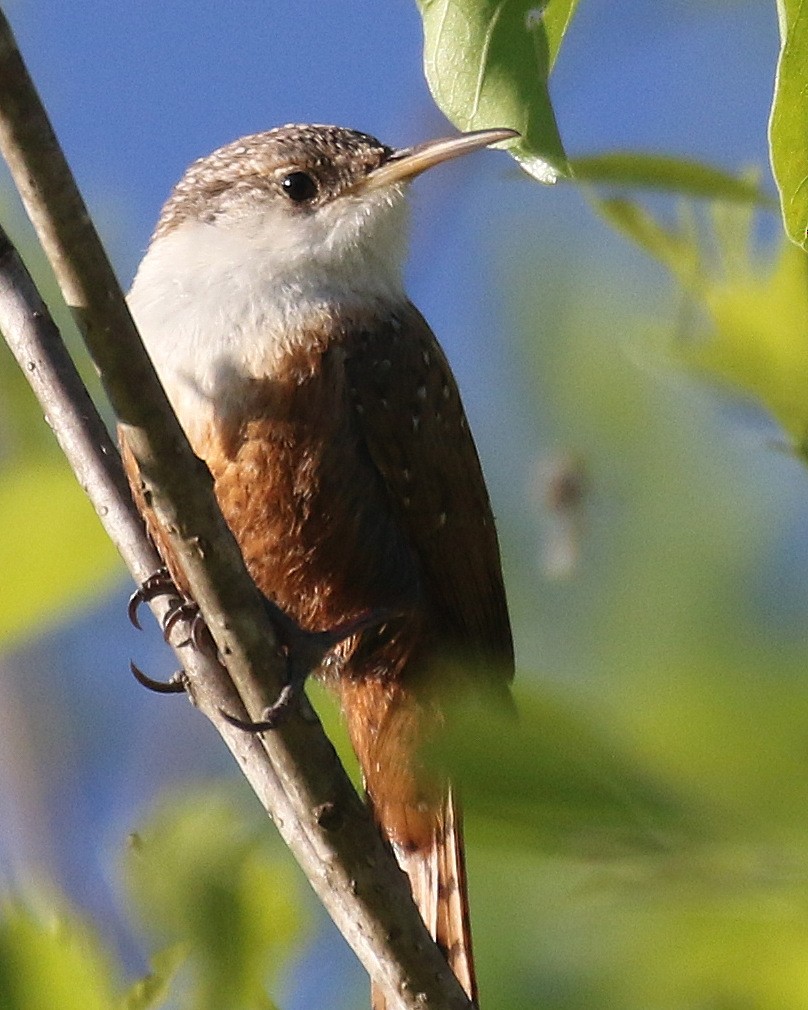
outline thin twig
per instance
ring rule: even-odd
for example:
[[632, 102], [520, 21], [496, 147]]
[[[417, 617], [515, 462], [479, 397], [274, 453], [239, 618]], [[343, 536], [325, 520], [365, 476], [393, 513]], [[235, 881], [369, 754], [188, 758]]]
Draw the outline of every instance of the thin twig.
[[[0, 146], [36, 230], [134, 452], [156, 512], [167, 532], [221, 655], [227, 658], [227, 671], [198, 657], [184, 657], [195, 700], [216, 726], [337, 925], [373, 978], [389, 993], [390, 1007], [399, 1010], [468, 1010], [470, 1003], [425, 928], [411, 898], [407, 882], [355, 793], [318, 721], [295, 716], [280, 729], [258, 738], [234, 728], [219, 715], [221, 709], [255, 718], [281, 689], [283, 670], [271, 645], [274, 636], [259, 595], [246, 572], [237, 546], [216, 505], [207, 468], [193, 455], [167, 401], [126, 308], [122, 295], [4, 17], [0, 14]], [[61, 384], [66, 362], [50, 356], [57, 336], [42, 307], [20, 281], [20, 265], [6, 244], [4, 298], [18, 298], [5, 322], [15, 332], [31, 331], [18, 354], [26, 374], [42, 379], [45, 408], [55, 428], [70, 427], [89, 412], [87, 403]], [[124, 478], [108, 445], [94, 444], [95, 434], [75, 439], [77, 453], [100, 452], [113, 472], [97, 488], [95, 468], [82, 463], [81, 478], [137, 580], [144, 578], [145, 555], [132, 546], [131, 512], [121, 499]], [[73, 435], [60, 432], [62, 445], [71, 444]]]

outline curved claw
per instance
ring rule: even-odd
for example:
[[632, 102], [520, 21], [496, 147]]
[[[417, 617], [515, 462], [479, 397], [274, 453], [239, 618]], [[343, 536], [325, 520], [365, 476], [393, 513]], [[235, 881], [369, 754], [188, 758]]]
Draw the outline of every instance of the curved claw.
[[245, 732], [252, 734], [259, 734], [276, 729], [286, 721], [295, 707], [302, 689], [302, 684], [296, 685], [292, 681], [283, 687], [276, 701], [263, 712], [261, 720], [255, 721], [241, 719], [228, 713], [224, 709], [219, 709], [221, 716], [231, 725]]
[[183, 679], [184, 675], [182, 671], [178, 671], [167, 681], [159, 681], [151, 678], [147, 675], [132, 661], [130, 661], [130, 669], [133, 675], [138, 682], [149, 690], [159, 694], [172, 694], [185, 693], [186, 689]]
[[201, 618], [198, 606], [195, 602], [188, 600], [178, 602], [176, 606], [167, 613], [162, 626], [164, 638], [168, 643], [176, 626], [180, 621], [187, 620], [191, 622], [191, 638], [181, 644], [188, 644], [188, 640], [193, 641], [193, 625]]
[[127, 613], [130, 623], [138, 630], [143, 630], [139, 620], [138, 613], [139, 608], [144, 601], [142, 587], [134, 591], [129, 598], [127, 606]]
[[197, 611], [190, 623], [190, 642], [197, 651], [210, 654], [216, 654], [216, 649], [212, 642], [212, 637], [204, 620], [200, 611]]
[[139, 618], [138, 612], [141, 605], [150, 601], [160, 595], [170, 594], [179, 595], [167, 569], [164, 567], [150, 575], [130, 596], [127, 606], [127, 614], [130, 621], [135, 628], [142, 630]]

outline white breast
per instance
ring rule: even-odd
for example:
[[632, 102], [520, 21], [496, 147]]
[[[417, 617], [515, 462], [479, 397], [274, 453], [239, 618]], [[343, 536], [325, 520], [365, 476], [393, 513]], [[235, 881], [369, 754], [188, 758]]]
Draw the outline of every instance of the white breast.
[[188, 219], [153, 242], [139, 268], [127, 301], [146, 347], [181, 423], [188, 433], [237, 407], [244, 380], [273, 374], [289, 352], [306, 345], [306, 333], [338, 309], [398, 305], [405, 299], [400, 272], [407, 238], [403, 195], [383, 201], [340, 201], [340, 206], [322, 208], [312, 216], [280, 214], [275, 207], [239, 223], [217, 224]]

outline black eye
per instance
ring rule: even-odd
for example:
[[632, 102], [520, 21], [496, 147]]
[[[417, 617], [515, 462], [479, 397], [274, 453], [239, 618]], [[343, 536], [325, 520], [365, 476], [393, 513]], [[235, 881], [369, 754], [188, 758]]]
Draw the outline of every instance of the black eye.
[[317, 185], [314, 179], [308, 173], [301, 171], [294, 171], [283, 178], [281, 185], [284, 192], [291, 200], [298, 203], [307, 201], [313, 198], [317, 192]]

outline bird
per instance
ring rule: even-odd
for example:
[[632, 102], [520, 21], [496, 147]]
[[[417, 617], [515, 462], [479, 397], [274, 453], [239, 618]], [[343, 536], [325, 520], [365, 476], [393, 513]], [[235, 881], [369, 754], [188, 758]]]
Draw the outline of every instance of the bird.
[[[291, 124], [241, 138], [192, 163], [170, 194], [131, 287], [128, 303], [154, 367], [193, 450], [209, 466], [219, 506], [260, 592], [305, 631], [355, 627], [323, 660], [320, 675], [336, 692], [362, 772], [367, 803], [406, 874], [422, 917], [473, 1004], [479, 1001], [471, 943], [461, 811], [456, 788], [423, 752], [450, 727], [456, 700], [476, 691], [509, 702], [514, 656], [498, 539], [482, 469], [450, 363], [428, 324], [406, 295], [402, 275], [407, 250], [409, 182], [435, 165], [518, 136], [512, 129], [489, 129], [396, 149], [356, 130], [327, 125]], [[183, 587], [164, 536], [139, 487], [138, 468], [123, 436], [122, 455], [136, 501], [173, 577]], [[374, 985], [371, 1006], [384, 1010], [385, 995]]]

